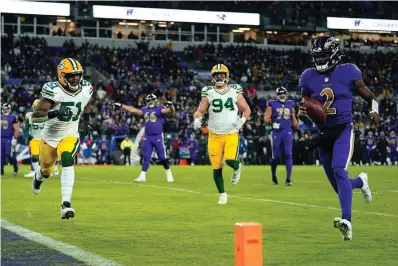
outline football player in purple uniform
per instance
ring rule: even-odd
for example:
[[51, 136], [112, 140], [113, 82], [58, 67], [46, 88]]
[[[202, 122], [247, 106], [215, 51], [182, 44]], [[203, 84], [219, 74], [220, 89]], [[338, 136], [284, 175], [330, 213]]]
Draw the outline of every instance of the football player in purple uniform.
[[11, 114], [11, 105], [6, 103], [2, 104], [1, 117], [1, 175], [4, 175], [4, 167], [6, 163], [6, 159], [8, 158], [9, 162], [13, 165], [14, 169], [13, 176], [17, 175], [18, 171], [18, 164], [13, 150], [17, 144], [17, 139], [19, 135], [19, 124], [17, 119], [15, 115]]
[[268, 124], [272, 124], [272, 139], [271, 143], [272, 147], [272, 161], [271, 165], [272, 179], [274, 185], [278, 185], [278, 182], [276, 174], [276, 168], [280, 161], [280, 155], [282, 151], [284, 154], [287, 174], [285, 183], [287, 186], [291, 186], [291, 177], [293, 162], [292, 156], [293, 142], [293, 136], [292, 127], [297, 130], [299, 130], [298, 122], [296, 118], [294, 109], [295, 103], [291, 100], [287, 100], [287, 90], [283, 87], [276, 88], [277, 100], [268, 100], [266, 111], [264, 117], [264, 121]]
[[[358, 178], [349, 179], [347, 169], [353, 152], [354, 142], [354, 136], [352, 120], [352, 104], [354, 91], [369, 103], [371, 110], [369, 115], [371, 120], [375, 123], [379, 121], [378, 104], [373, 93], [364, 84], [361, 71], [353, 64], [340, 64], [341, 55], [338, 41], [330, 36], [322, 36], [314, 40], [311, 52], [314, 67], [305, 70], [300, 77], [300, 84], [303, 96], [314, 98], [323, 104], [327, 117], [325, 122], [317, 124], [320, 132], [312, 138], [310, 146], [317, 147], [324, 170], [333, 188], [338, 195], [343, 216], [334, 218], [334, 227], [340, 230], [344, 240], [352, 240], [352, 226], [351, 221], [353, 188], [361, 188], [365, 202], [371, 202], [372, 196], [368, 183], [368, 177], [366, 173], [360, 173]], [[298, 116], [303, 122], [308, 118], [305, 107], [301, 105]]]
[[146, 173], [150, 164], [150, 160], [153, 149], [155, 149], [159, 160], [162, 164], [166, 171], [166, 176], [167, 182], [172, 182], [174, 181], [169, 162], [167, 158], [164, 145], [163, 126], [166, 114], [174, 113], [175, 110], [172, 102], [168, 100], [166, 106], [158, 105], [157, 97], [153, 94], [149, 94], [146, 98], [147, 106], [143, 107], [140, 109], [120, 103], [114, 103], [115, 108], [121, 108], [135, 115], [144, 117], [145, 127], [145, 134], [142, 146], [144, 159], [143, 161], [141, 175], [133, 181], [138, 182], [146, 182]]

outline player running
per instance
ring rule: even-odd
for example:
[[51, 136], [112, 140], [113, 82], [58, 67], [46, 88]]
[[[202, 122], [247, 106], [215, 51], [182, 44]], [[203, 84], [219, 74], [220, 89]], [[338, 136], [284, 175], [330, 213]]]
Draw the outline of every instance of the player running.
[[291, 177], [293, 162], [292, 156], [293, 142], [293, 136], [292, 127], [297, 130], [299, 130], [298, 122], [295, 116], [294, 105], [296, 104], [290, 100], [286, 100], [287, 96], [287, 90], [283, 87], [276, 88], [277, 100], [268, 100], [266, 111], [264, 115], [264, 121], [268, 124], [272, 124], [272, 162], [271, 166], [272, 180], [274, 185], [278, 185], [278, 182], [276, 174], [276, 168], [280, 161], [280, 155], [281, 151], [284, 152], [285, 161], [287, 174], [285, 183], [287, 186], [291, 186]]
[[17, 139], [19, 135], [19, 124], [16, 116], [11, 113], [11, 105], [6, 103], [2, 104], [1, 123], [1, 175], [4, 175], [4, 167], [6, 163], [7, 158], [14, 168], [13, 175], [16, 176], [18, 172], [18, 163], [15, 156], [14, 149], [17, 144]]
[[136, 182], [146, 182], [146, 173], [150, 164], [150, 160], [153, 149], [156, 151], [158, 158], [166, 171], [166, 178], [167, 182], [174, 182], [174, 180], [170, 167], [169, 161], [166, 155], [164, 144], [163, 127], [166, 115], [174, 113], [175, 109], [172, 102], [168, 101], [165, 106], [161, 105], [158, 105], [157, 97], [153, 94], [149, 94], [146, 98], [147, 106], [143, 107], [140, 109], [120, 103], [114, 103], [114, 108], [121, 108], [135, 115], [144, 117], [145, 125], [145, 134], [142, 146], [143, 152], [143, 157], [142, 170], [139, 177], [134, 180]]
[[[344, 240], [352, 240], [352, 232], [351, 216], [352, 208], [352, 198], [353, 194], [352, 189], [357, 188], [361, 188], [365, 202], [370, 203], [372, 200], [372, 195], [368, 183], [368, 177], [366, 173], [360, 173], [358, 178], [350, 179], [348, 175], [347, 169], [353, 153], [354, 143], [354, 136], [352, 120], [352, 112], [353, 90], [354, 90], [371, 105], [370, 117], [376, 124], [379, 120], [378, 109], [378, 104], [373, 93], [368, 90], [363, 81], [361, 71], [353, 64], [339, 64], [341, 56], [339, 45], [335, 38], [328, 36], [323, 36], [314, 40], [311, 52], [314, 68], [310, 68], [304, 71], [300, 78], [300, 85], [302, 89], [302, 96], [312, 97], [324, 104], [324, 108], [326, 112], [327, 116], [326, 122], [319, 124], [320, 133], [314, 136], [311, 142], [311, 146], [318, 146], [319, 155], [326, 174], [334, 190], [338, 194], [342, 213], [342, 218], [338, 217], [334, 218], [334, 227], [338, 228], [341, 232]], [[299, 112], [299, 118], [304, 121], [308, 118], [305, 107], [301, 106]]]
[[[208, 151], [213, 171], [213, 177], [219, 193], [219, 199], [218, 204], [227, 204], [227, 194], [224, 188], [224, 182], [222, 174], [223, 165], [223, 161], [233, 169], [233, 174], [231, 180], [231, 184], [236, 184], [240, 181], [241, 168], [241, 164], [238, 157], [239, 147], [239, 137], [238, 133], [251, 114], [251, 110], [243, 96], [241, 86], [237, 84], [228, 84], [229, 78], [229, 70], [224, 64], [216, 64], [211, 71], [213, 86], [206, 86], [201, 90], [202, 99], [198, 108], [194, 116], [194, 128], [199, 129], [202, 125], [202, 119], [205, 113], [209, 111], [209, 116], [208, 127], [209, 131], [208, 146]], [[242, 117], [237, 116], [239, 109], [242, 113]]]
[[[91, 83], [83, 79], [83, 69], [80, 63], [76, 60], [72, 58], [65, 58], [60, 63], [57, 70], [58, 74], [58, 82], [49, 82], [44, 85], [41, 92], [42, 97], [33, 112], [32, 117], [32, 123], [45, 123], [42, 132], [42, 136], [39, 146], [39, 151], [40, 165], [37, 169], [32, 184], [32, 189], [35, 194], [40, 193], [43, 181], [53, 173], [57, 158], [61, 158], [62, 169], [61, 180], [61, 192], [62, 196], [61, 213], [61, 219], [67, 219], [75, 217], [75, 211], [71, 206], [71, 199], [75, 176], [73, 164], [74, 159], [79, 147], [79, 136], [86, 136], [89, 132], [89, 116], [90, 100], [93, 93]], [[79, 129], [79, 120], [83, 112], [83, 123]]]

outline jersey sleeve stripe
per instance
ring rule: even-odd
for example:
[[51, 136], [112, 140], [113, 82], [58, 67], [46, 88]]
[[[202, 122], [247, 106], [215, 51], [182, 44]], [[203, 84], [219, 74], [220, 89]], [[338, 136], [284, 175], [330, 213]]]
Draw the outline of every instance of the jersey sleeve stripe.
[[54, 93], [51, 91], [49, 91], [45, 89], [43, 89], [42, 92], [43, 95], [47, 95], [53, 97], [54, 97]]

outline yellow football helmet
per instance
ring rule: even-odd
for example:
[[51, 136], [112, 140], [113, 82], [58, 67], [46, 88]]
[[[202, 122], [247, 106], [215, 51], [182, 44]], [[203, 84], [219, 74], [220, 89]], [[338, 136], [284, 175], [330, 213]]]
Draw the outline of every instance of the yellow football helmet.
[[[81, 88], [81, 84], [83, 77], [83, 69], [80, 63], [76, 60], [72, 58], [64, 58], [59, 64], [57, 69], [58, 79], [60, 84], [64, 87], [72, 91], [76, 91], [80, 89]], [[72, 75], [77, 75], [75, 74], [80, 74], [80, 78], [78, 82], [71, 84], [67, 79]]]
[[32, 109], [35, 109], [37, 106], [40, 100], [38, 99], [36, 99], [32, 104]]
[[[229, 71], [227, 67], [223, 64], [218, 64], [214, 66], [211, 71], [212, 79], [212, 83], [216, 86], [223, 86], [223, 85], [228, 83], [229, 79]], [[217, 73], [223, 73], [225, 74], [225, 78], [223, 80], [219, 81], [217, 81], [214, 77], [215, 74], [219, 74]]]

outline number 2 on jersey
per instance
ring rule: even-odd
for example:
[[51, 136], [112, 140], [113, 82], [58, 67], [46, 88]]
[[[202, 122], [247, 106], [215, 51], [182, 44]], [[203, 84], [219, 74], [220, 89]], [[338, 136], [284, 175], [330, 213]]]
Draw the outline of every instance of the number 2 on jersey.
[[76, 115], [73, 117], [69, 119], [59, 119], [60, 121], [69, 122], [70, 120], [75, 121], [79, 119], [80, 114], [82, 110], [81, 106], [81, 102], [76, 102], [78, 103], [72, 102], [65, 102], [61, 103], [62, 106], [71, 107], [77, 106], [75, 107], [78, 109]]
[[230, 111], [234, 111], [235, 110], [232, 98], [230, 96], [223, 105], [223, 103], [222, 99], [213, 99], [211, 103], [211, 104], [213, 107], [213, 112], [217, 113], [222, 112], [222, 111], [224, 107], [230, 110]]
[[323, 106], [325, 110], [327, 116], [328, 115], [332, 115], [336, 114], [336, 108], [329, 108], [332, 104], [334, 101], [334, 94], [331, 88], [325, 88], [321, 91], [320, 95], [323, 97], [325, 94], [326, 96], [326, 101]]

